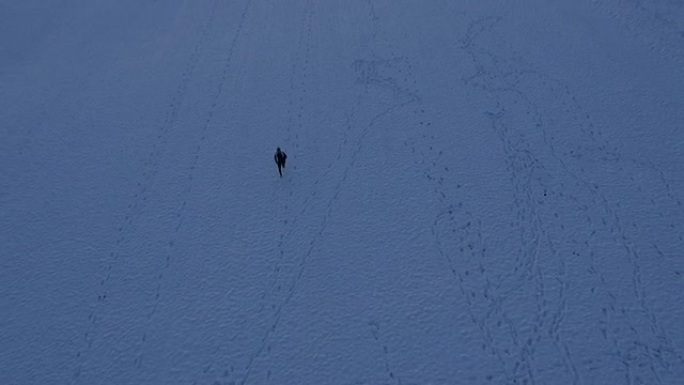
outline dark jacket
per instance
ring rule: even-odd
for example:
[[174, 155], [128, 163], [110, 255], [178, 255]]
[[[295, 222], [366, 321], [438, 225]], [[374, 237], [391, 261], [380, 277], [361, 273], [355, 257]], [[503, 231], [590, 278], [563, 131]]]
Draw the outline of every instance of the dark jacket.
[[279, 167], [285, 167], [285, 166], [287, 155], [278, 148], [275, 154], [274, 155], [274, 159], [276, 163]]

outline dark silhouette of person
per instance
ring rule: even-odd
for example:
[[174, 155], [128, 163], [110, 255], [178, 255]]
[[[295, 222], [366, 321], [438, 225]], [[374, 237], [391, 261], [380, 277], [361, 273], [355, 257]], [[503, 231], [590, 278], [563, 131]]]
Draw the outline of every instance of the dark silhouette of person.
[[282, 151], [281, 150], [278, 146], [274, 155], [274, 159], [278, 167], [278, 172], [279, 170], [280, 177], [282, 177], [282, 169], [286, 167], [285, 166], [287, 155]]

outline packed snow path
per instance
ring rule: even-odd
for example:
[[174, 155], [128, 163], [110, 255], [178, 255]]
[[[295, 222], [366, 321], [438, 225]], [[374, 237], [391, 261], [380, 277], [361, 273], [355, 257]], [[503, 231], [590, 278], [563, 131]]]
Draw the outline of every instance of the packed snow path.
[[[684, 378], [684, 125], [684, 2], [651, 0], [563, 1], [273, 1], [259, 0], [148, 1], [0, 0], [0, 322], [0, 384], [552, 384], [674, 384]], [[280, 179], [272, 156], [277, 145], [288, 153], [288, 165]]]

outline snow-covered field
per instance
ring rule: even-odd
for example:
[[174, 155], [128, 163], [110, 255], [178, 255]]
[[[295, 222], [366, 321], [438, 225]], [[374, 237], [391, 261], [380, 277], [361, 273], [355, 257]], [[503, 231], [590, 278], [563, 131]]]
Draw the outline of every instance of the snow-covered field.
[[[369, 384], [680, 384], [684, 375], [684, 2], [676, 0], [269, 1], [265, 0], [0, 0], [0, 384]], [[272, 160], [277, 145], [289, 154], [282, 180]]]

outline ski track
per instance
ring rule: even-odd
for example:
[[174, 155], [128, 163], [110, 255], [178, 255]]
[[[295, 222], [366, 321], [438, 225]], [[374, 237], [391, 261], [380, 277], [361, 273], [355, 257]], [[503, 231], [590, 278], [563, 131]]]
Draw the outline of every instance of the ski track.
[[382, 329], [380, 324], [374, 321], [370, 321], [368, 324], [373, 339], [380, 349], [382, 357], [383, 357], [384, 371], [388, 380], [382, 382], [389, 384], [401, 385], [407, 383], [397, 376], [396, 376], [389, 359], [390, 353], [388, 346], [383, 340], [382, 335]]
[[127, 207], [129, 212], [125, 217], [123, 223], [118, 227], [115, 245], [109, 255], [109, 260], [103, 277], [100, 281], [100, 286], [96, 301], [88, 317], [88, 324], [87, 329], [83, 334], [84, 346], [80, 347], [76, 353], [76, 368], [72, 379], [77, 383], [83, 370], [83, 356], [91, 351], [99, 330], [98, 322], [106, 306], [111, 285], [110, 281], [115, 268], [120, 260], [126, 253], [126, 246], [136, 231], [136, 221], [142, 214], [153, 187], [156, 176], [159, 172], [160, 164], [159, 158], [166, 145], [168, 135], [174, 127], [180, 110], [183, 104], [188, 87], [192, 79], [199, 59], [203, 52], [213, 24], [217, 7], [219, 0], [214, 0], [211, 10], [198, 41], [191, 53], [186, 64], [179, 83], [169, 105], [165, 118], [157, 130], [156, 138], [152, 143], [149, 151], [148, 158], [143, 164], [142, 181], [138, 182], [136, 191]]
[[[500, 140], [514, 194], [511, 198], [514, 219], [510, 225], [519, 235], [519, 245], [509, 273], [494, 275], [490, 271], [496, 258], [489, 253], [485, 221], [464, 203], [457, 184], [456, 192], [443, 187], [451, 172], [440, 160], [446, 150], [440, 150], [439, 138], [424, 133], [422, 149], [412, 145], [411, 151], [420, 155], [415, 161], [416, 166], [426, 165], [424, 175], [433, 186], [433, 191], [444, 209], [436, 216], [432, 228], [436, 248], [448, 267], [458, 288], [466, 302], [469, 317], [481, 334], [483, 350], [494, 357], [500, 369], [486, 376], [490, 382], [539, 384], [537, 373], [542, 370], [535, 361], [536, 350], [549, 343], [553, 346], [565, 377], [564, 383], [593, 383], [596, 379], [588, 379], [590, 373], [619, 368], [624, 372], [624, 383], [668, 383], [665, 375], [676, 375], [667, 369], [683, 362], [681, 355], [660, 325], [657, 316], [649, 307], [648, 294], [642, 282], [643, 256], [650, 247], [659, 250], [657, 245], [640, 245], [628, 232], [619, 203], [613, 203], [600, 185], [587, 177], [579, 161], [600, 154], [591, 161], [629, 166], [640, 162], [623, 156], [602, 134], [567, 86], [532, 67], [517, 57], [510, 59], [503, 56], [504, 48], [494, 52], [479, 42], [486, 36], [492, 35], [503, 18], [496, 16], [476, 18], [470, 23], [460, 47], [472, 61], [475, 73], [463, 78], [464, 85], [482, 90], [491, 96], [493, 104], [486, 114], [493, 130]], [[587, 261], [594, 286], [590, 291], [600, 299], [600, 319], [594, 327], [599, 328], [611, 352], [597, 360], [593, 357], [578, 359], [573, 353], [564, 322], [569, 298], [565, 298], [574, 283], [568, 276], [568, 260]], [[552, 133], [556, 123], [541, 112], [541, 107], [526, 93], [525, 84], [539, 84], [554, 95], [582, 133], [582, 141], [563, 149]], [[627, 301], [605, 279], [611, 272], [602, 270], [595, 262], [599, 252], [592, 242], [599, 235], [611, 237], [622, 250], [622, 262], [631, 265], [631, 294]], [[514, 320], [507, 310], [507, 299], [523, 291], [533, 298], [531, 324]], [[563, 215], [553, 208], [571, 206], [571, 211], [585, 215], [589, 230], [577, 233], [565, 228]], [[657, 175], [673, 209], [680, 209], [681, 201], [674, 195], [665, 175], [654, 165], [647, 165]], [[533, 127], [542, 134], [543, 142], [535, 147], [520, 129], [520, 114], [525, 120], [524, 128]], [[649, 320], [649, 328], [640, 327], [625, 310], [632, 304]], [[554, 172], [565, 173], [574, 185], [554, 185]], [[429, 120], [424, 109], [420, 109], [420, 120]], [[670, 227], [681, 237], [678, 223]], [[571, 252], [563, 250], [572, 245]]]
[[[160, 304], [162, 288], [165, 276], [171, 266], [172, 258], [175, 252], [174, 248], [179, 231], [182, 227], [188, 200], [192, 192], [194, 175], [199, 162], [201, 151], [207, 135], [207, 130], [212, 121], [216, 110], [223, 95], [226, 81], [229, 76], [229, 72], [233, 59], [234, 48], [239, 40], [250, 5], [252, 0], [247, 0], [239, 19], [238, 25], [228, 48], [226, 58], [218, 80], [216, 89], [213, 94], [211, 103], [199, 131], [197, 143], [191, 158], [191, 163], [187, 171], [187, 175], [181, 195], [182, 202], [174, 214], [176, 224], [166, 243], [167, 249], [163, 254], [165, 258], [164, 263], [156, 277], [156, 288], [152, 308], [147, 318], [147, 322], [140, 338], [138, 351], [135, 361], [136, 368], [142, 368], [147, 335], [154, 326], [154, 317]], [[212, 21], [215, 17], [216, 6], [212, 10]]]
[[[299, 271], [284, 275], [282, 267], [287, 256], [285, 244], [295, 231], [298, 219], [305, 215], [307, 210], [311, 205], [310, 200], [315, 198], [315, 193], [308, 195], [303, 202], [298, 212], [291, 218], [290, 209], [293, 193], [290, 189], [287, 201], [283, 209], [284, 213], [283, 228], [279, 237], [277, 246], [278, 254], [273, 269], [273, 281], [262, 297], [263, 302], [261, 310], [271, 314], [263, 316], [268, 320], [267, 325], [255, 348], [249, 356], [243, 374], [238, 378], [237, 383], [243, 385], [247, 383], [254, 369], [255, 361], [265, 353], [269, 353], [271, 349], [269, 345], [271, 337], [276, 331], [281, 319], [285, 307], [294, 296], [297, 284], [303, 272], [307, 257], [311, 254], [317, 237], [309, 242], [309, 249], [299, 263]], [[304, 117], [306, 113], [306, 103], [309, 93], [311, 64], [311, 55], [313, 32], [314, 3], [310, 0], [305, 3], [304, 15], [300, 23], [300, 37], [292, 68], [290, 80], [290, 99], [288, 103], [288, 122], [285, 143], [293, 146], [295, 155], [299, 151], [300, 145], [299, 134], [304, 128]], [[320, 179], [315, 179], [309, 191], [314, 191]], [[297, 166], [291, 164], [292, 169], [297, 171]], [[297, 127], [293, 132], [292, 127]]]
[[[270, 341], [277, 329], [286, 308], [296, 293], [303, 275], [313, 255], [318, 241], [325, 231], [331, 219], [335, 204], [351, 171], [354, 167], [366, 137], [382, 119], [395, 111], [420, 100], [416, 93], [400, 85], [394, 74], [382, 74], [396, 72], [398, 68], [410, 67], [407, 58], [390, 59], [357, 60], [351, 63], [358, 77], [354, 80], [362, 87], [355, 102], [347, 114], [342, 141], [338, 145], [336, 154], [320, 176], [314, 179], [307, 191], [311, 191], [294, 212], [291, 208], [292, 200], [285, 204], [283, 209], [282, 230], [277, 242], [277, 254], [272, 271], [273, 279], [262, 296], [261, 312], [269, 312], [267, 326], [253, 351], [249, 356], [242, 376], [236, 375], [235, 365], [226, 363], [219, 380], [213, 383], [229, 383], [246, 384], [252, 376], [256, 361], [271, 350]], [[292, 146], [296, 152], [299, 148], [299, 131], [305, 130], [304, 123], [309, 71], [311, 67], [312, 27], [314, 12], [312, 2], [308, 1], [303, 19], [298, 47], [293, 63], [290, 79], [290, 95], [285, 142]], [[302, 218], [313, 215], [318, 216], [321, 212], [311, 212], [314, 207], [323, 207], [323, 212], [318, 227], [308, 241], [304, 252], [288, 252], [286, 246], [289, 240], [297, 236], [301, 230], [297, 225]], [[390, 91], [394, 103], [372, 116], [365, 123], [357, 117], [357, 113], [373, 87]], [[324, 184], [330, 175], [339, 175], [328, 196], [320, 196], [316, 187]], [[370, 14], [369, 18], [373, 23], [372, 45], [376, 44], [378, 17], [369, 1]], [[388, 379], [395, 376], [390, 369], [386, 345], [384, 348]], [[286, 260], [293, 265], [291, 271], [282, 270]], [[342, 162], [344, 153], [350, 154], [346, 162]], [[377, 57], [373, 49], [372, 56]]]
[[[379, 18], [372, 0], [367, 0], [369, 14], [366, 18], [371, 21], [371, 37], [370, 48], [372, 60], [360, 59], [354, 61], [353, 66], [357, 76], [356, 82], [364, 87], [363, 95], [369, 98], [371, 89], [380, 89], [390, 93], [393, 103], [383, 109], [372, 117], [366, 125], [362, 127], [358, 138], [351, 149], [351, 159], [344, 171], [336, 187], [335, 192], [328, 206], [328, 217], [332, 209], [332, 206], [355, 164], [358, 156], [362, 149], [366, 136], [386, 117], [411, 105], [420, 103], [421, 99], [417, 91], [413, 90], [408, 83], [416, 84], [411, 73], [412, 67], [408, 58], [398, 55], [393, 45], [384, 37], [380, 43], [378, 36], [380, 31]], [[391, 361], [391, 352], [387, 342], [383, 341], [381, 323], [372, 319], [368, 324], [373, 341], [380, 348], [383, 365], [384, 379], [375, 379], [368, 381], [358, 381], [354, 384], [378, 383], [389, 384], [398, 384], [407, 383], [398, 373]], [[390, 59], [383, 59], [378, 52], [378, 48], [385, 48], [389, 53]], [[359, 108], [363, 101], [359, 97], [355, 109]]]
[[[284, 243], [294, 231], [297, 219], [303, 215], [309, 206], [308, 202], [313, 196], [307, 196], [294, 218], [287, 220], [292, 216], [290, 208], [293, 194], [291, 190], [280, 214], [282, 229], [278, 239], [277, 256], [273, 265], [272, 272], [273, 278], [261, 297], [260, 313], [271, 312], [262, 316], [270, 320], [259, 341], [252, 352], [247, 358], [244, 370], [240, 373], [235, 372], [238, 363], [227, 361], [221, 357], [221, 352], [228, 341], [219, 343], [211, 355], [211, 362], [203, 368], [202, 376], [214, 379], [213, 384], [228, 383], [235, 384], [246, 384], [250, 376], [255, 360], [263, 354], [264, 350], [269, 350], [268, 345], [269, 338], [275, 330], [280, 318], [284, 304], [289, 300], [294, 292], [292, 288], [286, 292], [287, 297], [283, 298], [282, 290], [284, 285], [281, 269], [285, 259]], [[303, 116], [305, 111], [308, 82], [309, 61], [311, 48], [313, 10], [311, 1], [307, 1], [305, 8], [305, 12], [299, 24], [299, 38], [289, 77], [289, 97], [283, 150], [287, 151], [292, 146], [295, 150], [299, 149], [299, 132], [303, 127]], [[290, 155], [290, 165], [287, 169], [297, 170], [297, 165], [292, 165], [294, 157]], [[238, 338], [244, 334], [245, 329], [239, 331], [231, 340]], [[319, 178], [312, 183], [313, 188], [319, 183]], [[201, 379], [195, 379], [192, 384], [200, 383]], [[210, 373], [215, 368], [214, 372]]]

